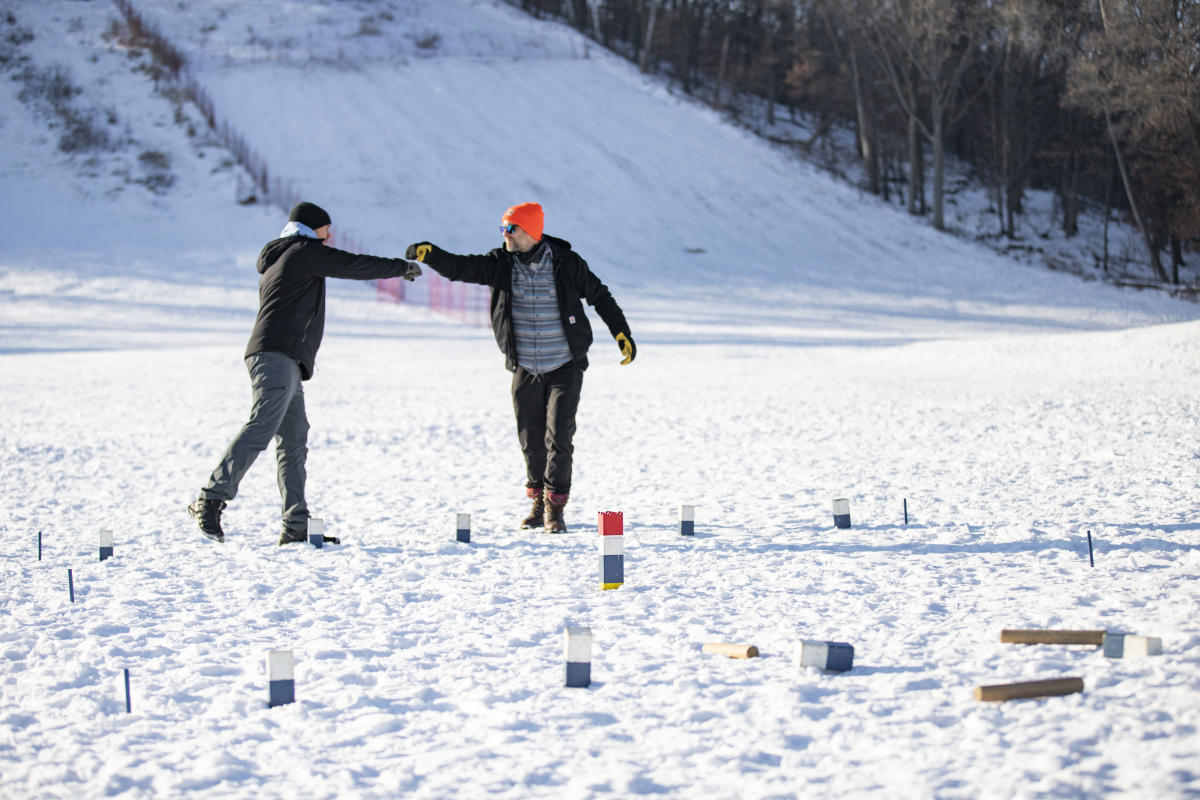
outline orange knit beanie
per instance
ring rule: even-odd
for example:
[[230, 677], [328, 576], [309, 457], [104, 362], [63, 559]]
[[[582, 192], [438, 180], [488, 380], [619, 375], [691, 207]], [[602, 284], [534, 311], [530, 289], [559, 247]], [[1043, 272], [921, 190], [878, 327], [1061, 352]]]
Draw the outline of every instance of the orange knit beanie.
[[509, 207], [502, 217], [502, 224], [513, 224], [519, 226], [534, 239], [539, 240], [543, 237], [544, 213], [539, 203], [528, 202]]

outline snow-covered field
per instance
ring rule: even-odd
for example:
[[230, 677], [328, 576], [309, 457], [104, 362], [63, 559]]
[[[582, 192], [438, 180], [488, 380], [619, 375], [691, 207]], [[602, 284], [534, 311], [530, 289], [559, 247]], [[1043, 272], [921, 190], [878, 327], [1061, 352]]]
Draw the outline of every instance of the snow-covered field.
[[[166, 0], [142, 5], [181, 48], [235, 50], [252, 4], [265, 27], [282, 13], [304, 43], [322, 23], [360, 29], [368, 8], [387, 37], [439, 31], [444, 51], [354, 66], [200, 58], [200, 78], [256, 146], [384, 255], [419, 237], [471, 252], [493, 246], [498, 214], [512, 201], [542, 199], [551, 232], [573, 240], [628, 312], [640, 355], [621, 367], [615, 343], [598, 337], [585, 381], [567, 537], [519, 531], [523, 475], [502, 359], [486, 329], [454, 325], [418, 307], [377, 304], [367, 286], [332, 284], [327, 339], [306, 394], [311, 423], [308, 501], [343, 546], [277, 548], [278, 498], [269, 452], [255, 465], [226, 514], [227, 543], [205, 541], [183, 512], [248, 410], [241, 353], [257, 302], [253, 256], [283, 223], [279, 210], [234, 205], [237, 172], [200, 132], [192, 138], [132, 59], [100, 38], [116, 11], [101, 2], [0, 3], [37, 37], [24, 49], [38, 64], [65, 63], [100, 105], [113, 105], [129, 140], [92, 163], [56, 152], [57, 134], [18, 100], [19, 83], [0, 79], [0, 454], [0, 795], [7, 797], [628, 797], [1186, 797], [1200, 794], [1200, 567], [1196, 425], [1200, 410], [1200, 308], [1155, 294], [1121, 291], [1028, 267], [931, 231], [689, 105], [568, 33], [489, 2], [338, 3], [311, 19], [285, 3], [223, 3], [204, 21]], [[1091, 648], [1001, 645], [999, 630], [1023, 627], [1107, 629], [1162, 637], [1163, 656], [1112, 661]], [[1060, 676], [1083, 677], [1083, 694], [1000, 704], [975, 702], [974, 686]], [[596, 512], [625, 513], [626, 585], [599, 590]], [[562, 630], [587, 625], [594, 634], [592, 688], [563, 688]], [[534, 81], [548, 107], [541, 148], [504, 150], [529, 113], [501, 90]], [[797, 638], [852, 642], [856, 667], [842, 675], [793, 666]], [[295, 651], [297, 703], [268, 710], [265, 654], [280, 647]], [[130, 182], [148, 149], [168, 155], [176, 183], [162, 194]], [[763, 657], [743, 662], [700, 653], [705, 641], [753, 642]], [[324, 98], [316, 128], [287, 117], [306, 87]], [[489, 31], [497, 56], [486, 58], [456, 27]], [[831, 498], [849, 497], [854, 528], [833, 528]], [[696, 539], [678, 536], [679, 505], [696, 504]], [[453, 541], [458, 512], [472, 513], [472, 544]], [[115, 558], [97, 561], [99, 530], [114, 530]], [[131, 672], [133, 714], [125, 713], [123, 669]], [[255, 116], [281, 121], [272, 140]]]

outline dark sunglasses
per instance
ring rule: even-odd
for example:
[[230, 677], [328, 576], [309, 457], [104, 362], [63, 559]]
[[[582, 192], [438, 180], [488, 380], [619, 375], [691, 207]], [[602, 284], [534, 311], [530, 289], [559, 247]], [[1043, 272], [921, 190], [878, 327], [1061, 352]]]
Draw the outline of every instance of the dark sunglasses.
[[506, 224], [500, 226], [500, 231], [505, 234], [513, 234], [520, 227], [514, 224]]

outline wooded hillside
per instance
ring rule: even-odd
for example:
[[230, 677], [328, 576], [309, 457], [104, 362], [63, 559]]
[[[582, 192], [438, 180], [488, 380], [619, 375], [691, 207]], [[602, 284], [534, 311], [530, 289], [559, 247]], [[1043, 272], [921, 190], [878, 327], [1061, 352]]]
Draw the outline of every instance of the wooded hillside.
[[1192, 0], [672, 0], [510, 0], [529, 14], [560, 17], [603, 44], [629, 56], [645, 71], [668, 76], [685, 91], [739, 116], [763, 107], [768, 125], [777, 113], [808, 115], [817, 121], [810, 149], [839, 127], [852, 126], [868, 191], [905, 204], [913, 214], [928, 214], [934, 227], [945, 228], [945, 162], [949, 154], [968, 164], [991, 189], [1000, 235], [1014, 238], [1020, 224], [1026, 190], [1051, 189], [1058, 197], [1056, 223], [1072, 237], [1084, 202], [1124, 214], [1142, 235], [1149, 264], [1159, 280], [1178, 283], [1184, 250], [1200, 248], [1200, 3]]

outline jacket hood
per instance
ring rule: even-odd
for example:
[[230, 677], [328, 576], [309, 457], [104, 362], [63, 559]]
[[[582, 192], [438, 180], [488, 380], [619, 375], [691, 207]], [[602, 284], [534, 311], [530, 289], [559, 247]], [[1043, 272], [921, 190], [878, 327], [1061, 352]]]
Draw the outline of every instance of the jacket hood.
[[305, 237], [297, 235], [273, 240], [265, 245], [258, 258], [256, 266], [258, 273], [262, 274], [283, 255], [286, 250], [299, 243], [308, 241]]
[[568, 251], [572, 249], [570, 242], [566, 240], [552, 236], [543, 234], [542, 240], [550, 244], [555, 249], [564, 251]]

